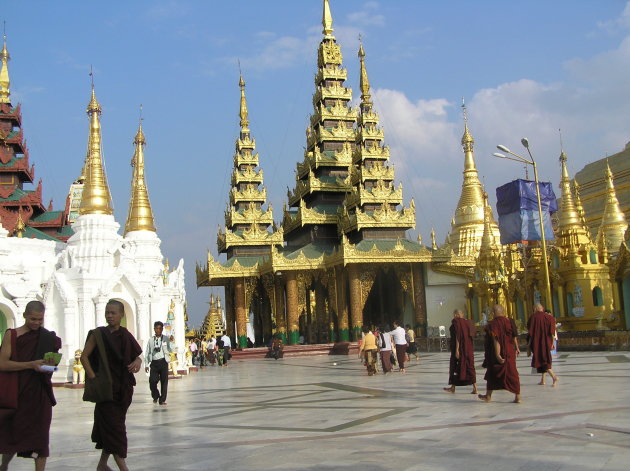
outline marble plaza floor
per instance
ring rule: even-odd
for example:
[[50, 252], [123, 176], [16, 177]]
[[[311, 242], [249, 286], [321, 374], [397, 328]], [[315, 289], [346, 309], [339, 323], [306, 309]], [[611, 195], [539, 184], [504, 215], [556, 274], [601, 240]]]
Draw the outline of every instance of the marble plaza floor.
[[[139, 381], [127, 419], [129, 442], [128, 464], [131, 470], [343, 470], [570, 470], [630, 470], [630, 352], [562, 352], [553, 364], [561, 379], [558, 388], [538, 386], [539, 375], [531, 374], [528, 357], [521, 357], [518, 362], [524, 403], [512, 404], [513, 395], [504, 391], [494, 392], [494, 402], [485, 404], [469, 393], [470, 387], [461, 387], [454, 396], [441, 390], [447, 381], [448, 353], [425, 353], [419, 362], [412, 361], [405, 376], [398, 373], [368, 377], [356, 357], [325, 356], [233, 361], [228, 368], [210, 367], [169, 383], [168, 407], [153, 406], [145, 374], [137, 375]], [[99, 455], [90, 441], [92, 405], [81, 402], [81, 390], [55, 389], [59, 405], [54, 409], [48, 470], [94, 470]], [[14, 459], [12, 470], [33, 470], [32, 460]]]

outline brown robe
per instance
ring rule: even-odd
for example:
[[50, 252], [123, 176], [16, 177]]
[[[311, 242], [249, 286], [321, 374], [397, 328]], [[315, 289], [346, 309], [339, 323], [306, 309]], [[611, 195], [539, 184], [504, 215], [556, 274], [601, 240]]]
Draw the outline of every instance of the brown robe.
[[[18, 378], [18, 406], [16, 410], [0, 409], [0, 454], [17, 454], [22, 457], [49, 457], [49, 433], [52, 416], [52, 408], [56, 403], [52, 388], [51, 379], [52, 373], [41, 373], [31, 369], [17, 371]], [[30, 331], [16, 338], [16, 351], [12, 351], [11, 360], [21, 362], [30, 361], [43, 358], [44, 353], [51, 352], [57, 352], [61, 347], [61, 339], [53, 332], [41, 328], [37, 330]], [[8, 329], [6, 335], [12, 335]]]
[[[487, 390], [494, 390], [504, 389], [516, 394], [520, 394], [520, 381], [516, 363], [516, 350], [514, 344], [514, 338], [517, 337], [517, 330], [514, 321], [505, 317], [501, 316], [490, 321], [486, 327], [485, 354], [485, 359], [483, 364], [487, 369], [484, 379], [487, 381]], [[498, 341], [501, 351], [501, 355], [505, 361], [502, 364], [497, 361], [494, 346], [494, 338]]]
[[[134, 375], [128, 371], [128, 365], [134, 361], [142, 352], [141, 347], [131, 333], [124, 326], [111, 333], [107, 327], [99, 327], [103, 338], [113, 382], [113, 401], [104, 402], [95, 404], [94, 417], [94, 423], [91, 437], [96, 449], [103, 449], [106, 453], [118, 455], [123, 458], [127, 458], [126, 413], [132, 401], [133, 389], [136, 383]], [[101, 363], [97, 347], [88, 358], [95, 372], [99, 371]]]
[[551, 351], [553, 347], [553, 337], [555, 333], [555, 319], [550, 315], [542, 311], [537, 311], [529, 318], [527, 323], [529, 338], [529, 346], [532, 353], [532, 357], [531, 366], [537, 369], [538, 373], [543, 373], [552, 368], [552, 358]]
[[[456, 386], [462, 386], [476, 384], [476, 372], [474, 364], [474, 348], [473, 339], [476, 333], [475, 327], [470, 320], [459, 318], [454, 318], [450, 327], [451, 345], [451, 353], [449, 369], [449, 380], [448, 384]], [[456, 359], [456, 341], [459, 342], [459, 348], [460, 358]]]

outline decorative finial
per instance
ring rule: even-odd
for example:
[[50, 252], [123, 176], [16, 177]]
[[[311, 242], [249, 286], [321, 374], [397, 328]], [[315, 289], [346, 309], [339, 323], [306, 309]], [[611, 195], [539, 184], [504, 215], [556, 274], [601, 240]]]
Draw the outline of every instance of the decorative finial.
[[324, 0], [323, 7], [323, 17], [322, 21], [323, 27], [323, 34], [327, 37], [333, 37], [332, 34], [334, 30], [332, 26], [333, 22], [329, 4], [329, 0]]
[[[239, 84], [241, 96], [240, 99], [240, 112], [239, 110], [240, 124], [241, 128], [246, 129], [249, 125], [248, 115], [248, 111], [245, 93], [245, 82], [242, 75], [240, 73]], [[240, 62], [239, 64], [239, 72], [240, 70]]]
[[15, 228], [15, 234], [18, 238], [22, 238], [23, 237], [23, 233], [26, 227], [22, 217], [22, 212], [21, 207], [19, 207], [18, 212], [18, 216]]
[[0, 68], [0, 103], [10, 103], [10, 81], [8, 69], [8, 63], [10, 59], [10, 55], [7, 48], [6, 41], [7, 38], [6, 33], [6, 21], [4, 26], [3, 41], [3, 47], [0, 53], [0, 59], [1, 63]]
[[362, 41], [358, 52], [358, 56], [360, 60], [360, 80], [361, 98], [364, 103], [370, 103], [370, 97], [371, 99], [370, 90], [370, 86], [366, 68], [365, 65], [365, 52], [363, 48]]
[[[462, 109], [464, 124], [464, 133], [462, 137], [461, 142], [464, 152], [468, 154], [472, 154], [474, 145], [474, 140], [468, 128], [467, 123], [467, 108], [465, 104], [464, 98], [462, 96]], [[474, 165], [474, 162], [466, 162], [466, 168], [470, 168], [470, 165]]]
[[131, 193], [128, 215], [125, 227], [125, 234], [134, 231], [156, 231], [154, 223], [154, 219], [145, 180], [145, 174], [144, 147], [146, 143], [145, 137], [142, 128], [142, 118], [141, 120], [134, 141], [135, 149], [131, 164], [133, 168], [132, 174]]

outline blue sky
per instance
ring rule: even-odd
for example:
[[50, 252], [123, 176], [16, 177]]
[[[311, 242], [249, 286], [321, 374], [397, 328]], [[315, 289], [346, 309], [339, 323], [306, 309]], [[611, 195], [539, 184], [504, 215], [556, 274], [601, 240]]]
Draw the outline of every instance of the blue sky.
[[[3, 2], [0, 20], [5, 20], [9, 51], [12, 101], [22, 103], [24, 129], [37, 177], [44, 180], [44, 200], [53, 198], [55, 208], [62, 208], [71, 181], [78, 176], [84, 161], [88, 128], [85, 110], [90, 95], [90, 64], [94, 69], [97, 96], [103, 107], [102, 124], [105, 161], [118, 222], [124, 226], [130, 189], [132, 144], [143, 104], [147, 182], [163, 251], [173, 265], [185, 258], [190, 321], [199, 322], [207, 311], [208, 290], [195, 288], [194, 265], [205, 260], [207, 249], [216, 255], [216, 234], [227, 199], [238, 120], [238, 60], [246, 80], [250, 120], [276, 221], [280, 221], [287, 187], [293, 188], [296, 163], [302, 160], [316, 68], [316, 48], [321, 36], [322, 0], [160, 1], [111, 1], [103, 2], [67, 1]], [[354, 97], [358, 97], [358, 36], [363, 38], [369, 77], [398, 180], [403, 182], [406, 204], [414, 196], [418, 223], [410, 238], [420, 232], [426, 242], [433, 226], [440, 242], [445, 239], [459, 195], [463, 171], [461, 99], [465, 96], [479, 174], [493, 199], [495, 187], [525, 174], [518, 164], [490, 157], [499, 143], [521, 152], [520, 137], [528, 137], [539, 166], [540, 178], [559, 184], [560, 127], [571, 176], [589, 162], [621, 150], [630, 138], [630, 3], [615, 0], [503, 1], [376, 1], [330, 0], [336, 38], [341, 45]]]

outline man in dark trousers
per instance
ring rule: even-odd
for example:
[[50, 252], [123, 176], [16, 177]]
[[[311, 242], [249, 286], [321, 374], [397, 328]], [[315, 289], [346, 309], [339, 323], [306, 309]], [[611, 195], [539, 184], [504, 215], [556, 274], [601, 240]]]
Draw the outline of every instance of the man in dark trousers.
[[[153, 402], [165, 406], [166, 404], [168, 381], [168, 365], [169, 353], [173, 352], [174, 348], [173, 342], [174, 340], [173, 336], [168, 338], [162, 334], [163, 330], [163, 324], [160, 320], [154, 323], [154, 329], [155, 335], [148, 340], [145, 352], [145, 373], [150, 371], [149, 382]], [[160, 391], [158, 393], [157, 382], [161, 383]]]

